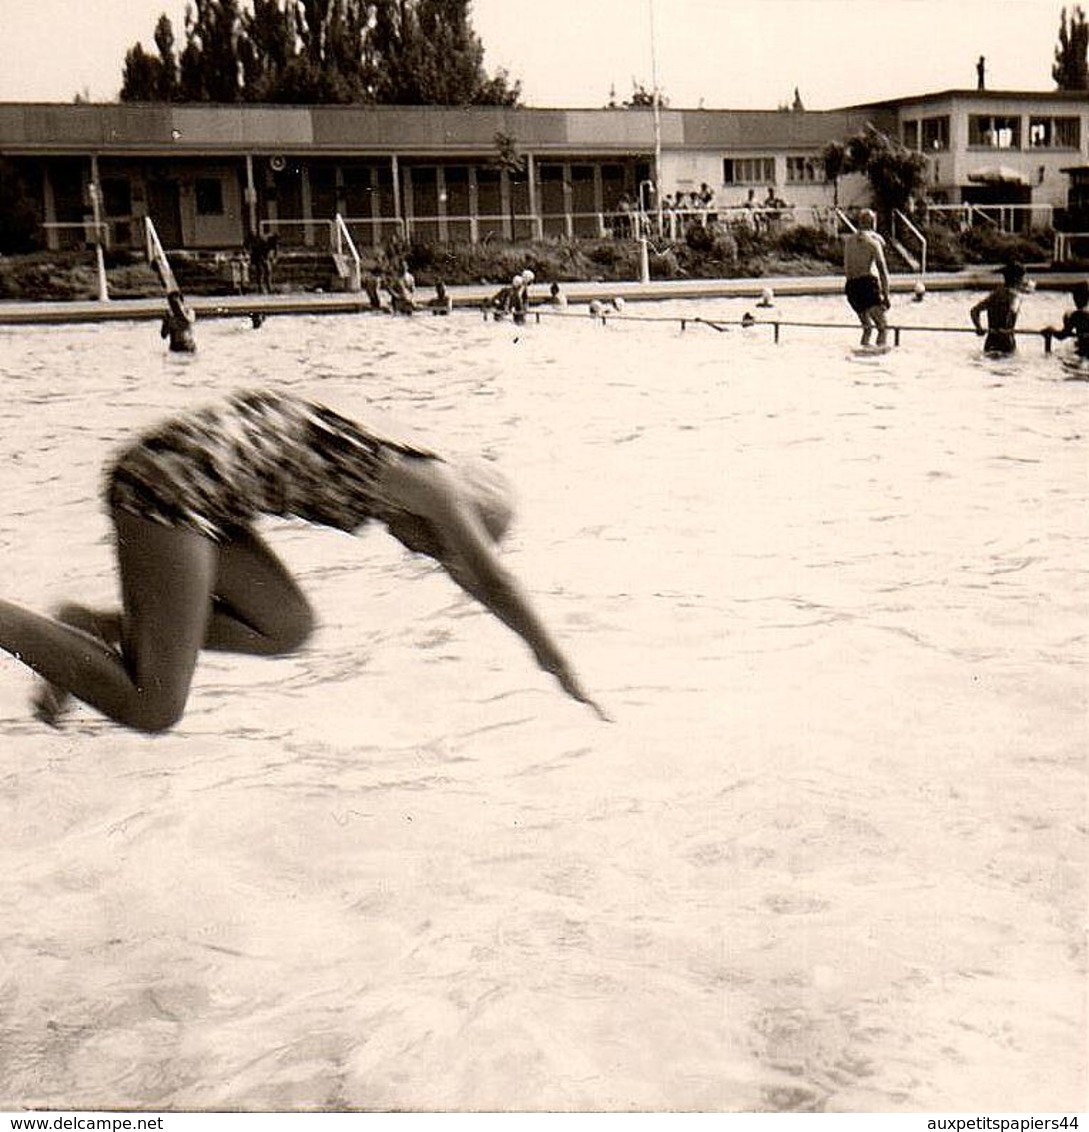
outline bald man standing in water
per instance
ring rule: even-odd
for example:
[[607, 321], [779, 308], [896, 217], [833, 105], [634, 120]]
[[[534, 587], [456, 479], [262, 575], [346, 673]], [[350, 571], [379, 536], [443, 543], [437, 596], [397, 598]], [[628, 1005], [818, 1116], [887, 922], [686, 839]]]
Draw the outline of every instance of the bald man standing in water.
[[876, 231], [876, 215], [872, 209], [863, 209], [858, 216], [858, 230], [849, 234], [844, 242], [844, 270], [846, 277], [845, 291], [848, 302], [859, 317], [863, 330], [861, 341], [862, 346], [869, 346], [873, 328], [877, 329], [876, 347], [885, 347], [887, 343], [887, 327], [884, 313], [889, 307], [889, 279], [882, 238]]

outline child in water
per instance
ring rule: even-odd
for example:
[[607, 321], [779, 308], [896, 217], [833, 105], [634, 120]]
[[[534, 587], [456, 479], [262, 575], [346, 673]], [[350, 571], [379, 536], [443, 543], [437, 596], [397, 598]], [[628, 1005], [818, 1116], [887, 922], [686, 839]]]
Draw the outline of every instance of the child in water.
[[[970, 310], [970, 316], [977, 335], [985, 337], [983, 348], [984, 353], [991, 356], [1009, 356], [1016, 352], [1015, 329], [1024, 289], [1025, 271], [1021, 264], [1011, 263], [1005, 265], [1002, 270], [1003, 282]], [[985, 313], [987, 317], [987, 328], [983, 327], [980, 316]]]
[[108, 469], [106, 497], [115, 529], [122, 609], [103, 612], [67, 604], [51, 619], [0, 599], [0, 645], [46, 681], [37, 699], [38, 715], [56, 723], [71, 695], [119, 723], [143, 732], [165, 732], [182, 718], [200, 651], [210, 649], [268, 657], [295, 652], [312, 634], [315, 614], [287, 569], [254, 527], [262, 515], [288, 516], [350, 533], [379, 522], [409, 550], [429, 556], [465, 591], [527, 642], [541, 668], [556, 677], [564, 692], [608, 718], [586, 691], [514, 576], [502, 564], [496, 550], [513, 517], [507, 482], [487, 465], [455, 465], [430, 452], [387, 439], [321, 405], [284, 392], [257, 390], [237, 393], [224, 402], [184, 413], [126, 444]]
[[162, 338], [169, 339], [169, 350], [173, 352], [192, 353], [196, 351], [196, 345], [192, 327], [195, 321], [195, 314], [186, 303], [180, 291], [174, 289], [167, 294], [167, 311], [162, 321], [160, 333]]

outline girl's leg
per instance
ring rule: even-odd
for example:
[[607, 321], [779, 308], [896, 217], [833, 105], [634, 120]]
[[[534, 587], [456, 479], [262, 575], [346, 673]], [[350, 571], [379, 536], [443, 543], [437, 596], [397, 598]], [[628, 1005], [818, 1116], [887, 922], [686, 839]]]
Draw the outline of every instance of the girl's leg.
[[217, 546], [210, 540], [187, 530], [168, 527], [118, 510], [114, 515], [124, 611], [120, 627], [122, 642], [120, 653], [92, 632], [0, 602], [0, 645], [39, 673], [49, 683], [72, 694], [118, 722], [145, 731], [163, 731], [175, 723], [182, 715], [197, 657], [207, 630], [209, 604], [216, 576]]
[[[310, 606], [285, 567], [263, 540], [250, 530], [239, 530], [229, 541], [216, 545], [216, 576], [204, 643], [204, 648], [255, 655], [270, 656], [288, 654], [301, 646], [312, 632], [313, 616]], [[95, 610], [76, 604], [63, 604], [54, 615], [56, 620], [74, 628], [107, 645], [120, 647], [123, 617], [118, 611]], [[69, 705], [70, 692], [44, 679], [32, 697], [35, 714], [45, 722], [56, 726]]]
[[282, 655], [296, 651], [312, 633], [314, 618], [308, 602], [284, 565], [263, 540], [251, 530], [241, 529], [219, 546], [212, 609], [205, 645], [209, 649], [267, 656]]
[[[284, 655], [297, 650], [309, 637], [313, 628], [313, 613], [307, 600], [283, 564], [267, 544], [252, 530], [240, 529], [227, 541], [217, 545], [216, 578], [212, 595], [211, 613], [204, 645], [206, 649], [254, 655]], [[66, 603], [56, 610], [53, 618], [111, 645], [120, 646], [122, 618], [120, 611], [93, 609], [74, 603]]]

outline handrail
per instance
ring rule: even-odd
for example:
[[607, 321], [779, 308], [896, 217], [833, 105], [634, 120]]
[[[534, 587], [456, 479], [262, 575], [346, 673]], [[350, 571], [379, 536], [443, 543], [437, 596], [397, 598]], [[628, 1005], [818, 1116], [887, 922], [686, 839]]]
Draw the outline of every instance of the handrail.
[[1078, 232], [1056, 231], [1053, 238], [1053, 261], [1061, 263], [1068, 259], [1073, 239], [1089, 240], [1089, 232]]
[[361, 266], [361, 257], [342, 216], [338, 211], [334, 218], [334, 233], [336, 254], [342, 257], [344, 253], [344, 245], [346, 244], [352, 260], [352, 269], [349, 282], [350, 291], [360, 292], [362, 275]]
[[152, 219], [149, 214], [144, 219], [147, 259], [156, 267], [162, 286], [166, 292], [179, 290], [178, 285]]
[[918, 270], [920, 274], [925, 274], [927, 262], [927, 239], [914, 223], [900, 209], [894, 209], [893, 214], [893, 233], [895, 238], [895, 224], [898, 219], [918, 241], [920, 246], [920, 258]]

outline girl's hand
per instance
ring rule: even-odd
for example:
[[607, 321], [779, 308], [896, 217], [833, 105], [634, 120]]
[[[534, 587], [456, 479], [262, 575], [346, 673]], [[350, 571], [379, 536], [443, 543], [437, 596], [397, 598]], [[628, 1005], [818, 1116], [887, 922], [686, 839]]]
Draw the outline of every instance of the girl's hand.
[[590, 707], [602, 722], [615, 722], [602, 706], [588, 694], [575, 674], [561, 658], [557, 658], [551, 663], [546, 663], [538, 658], [540, 664], [543, 669], [552, 673], [556, 678], [566, 693], [578, 702], [585, 704]]

